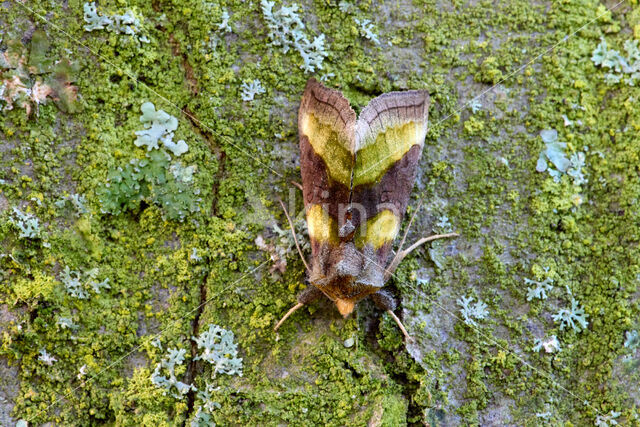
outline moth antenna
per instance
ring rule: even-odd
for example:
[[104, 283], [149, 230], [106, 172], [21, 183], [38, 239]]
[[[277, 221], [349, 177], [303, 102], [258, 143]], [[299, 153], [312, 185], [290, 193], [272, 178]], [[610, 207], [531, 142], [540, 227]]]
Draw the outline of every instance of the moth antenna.
[[303, 188], [301, 184], [296, 181], [290, 180], [291, 184], [292, 184], [298, 188], [302, 191], [303, 191]]
[[298, 303], [290, 309], [280, 320], [276, 325], [274, 328], [274, 332], [278, 330], [278, 329], [289, 316], [299, 309], [305, 305], [302, 303]]
[[451, 232], [453, 233], [439, 234], [430, 236], [420, 239], [410, 246], [405, 250], [403, 250], [407, 255], [421, 245], [428, 242], [439, 239], [454, 237], [459, 237], [459, 233]]
[[288, 213], [284, 204], [281, 199], [278, 199], [279, 202], [285, 214], [290, 226], [296, 247], [302, 261], [305, 266], [306, 270], [309, 271], [309, 267], [304, 257], [298, 242], [295, 231], [293, 223]]
[[401, 330], [407, 341], [411, 342], [415, 342], [415, 340], [410, 336], [402, 323], [392, 310], [387, 310], [387, 312], [393, 319]]
[[442, 234], [434, 235], [420, 239], [406, 249], [404, 250], [399, 250], [395, 256], [387, 269], [385, 269], [384, 281], [386, 282], [393, 274], [395, 270], [403, 259], [408, 255], [414, 250], [425, 243], [438, 239], [454, 237], [458, 237], [460, 235], [457, 233], [448, 233]]
[[409, 232], [412, 224], [414, 220], [421, 208], [423, 204], [422, 200], [420, 200], [419, 204], [415, 211], [411, 216], [408, 224], [404, 234], [398, 247], [398, 251], [400, 252], [401, 251]]

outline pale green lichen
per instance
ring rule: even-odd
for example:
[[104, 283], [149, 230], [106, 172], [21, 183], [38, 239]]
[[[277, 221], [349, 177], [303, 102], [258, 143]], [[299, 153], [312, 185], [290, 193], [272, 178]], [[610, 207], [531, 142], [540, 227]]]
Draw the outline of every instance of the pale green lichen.
[[[178, 125], [177, 119], [162, 110], [156, 111], [153, 103], [147, 102], [141, 105], [142, 115], [140, 119], [147, 129], [135, 132], [138, 137], [134, 143], [137, 147], [146, 146], [147, 152], [144, 159], [133, 159], [127, 164], [110, 171], [105, 185], [97, 189], [102, 206], [102, 212], [114, 214], [136, 209], [142, 201], [155, 203], [160, 206], [167, 217], [171, 219], [184, 220], [187, 214], [197, 212], [200, 207], [200, 190], [193, 187], [196, 165], [186, 166], [171, 157], [164, 149], [171, 151], [174, 156], [180, 156], [188, 151], [188, 147], [184, 140], [173, 142], [173, 137]], [[159, 147], [160, 141], [164, 148]]]
[[84, 15], [84, 19], [87, 24], [83, 27], [87, 31], [102, 30], [113, 31], [113, 32], [137, 37], [140, 42], [146, 43], [150, 42], [147, 36], [143, 34], [143, 28], [140, 19], [130, 10], [121, 15], [116, 14], [110, 15], [100, 15], [94, 2], [83, 4]]
[[[193, 385], [184, 383], [176, 378], [176, 367], [182, 365], [185, 360], [186, 349], [168, 349], [168, 354], [156, 365], [151, 377], [151, 382], [158, 387], [164, 389], [164, 392], [170, 394], [173, 398], [181, 399], [185, 397], [187, 393], [193, 389]], [[169, 376], [161, 375], [163, 373]]]
[[70, 63], [66, 55], [62, 58], [53, 59], [50, 54], [50, 41], [44, 31], [37, 30], [32, 34], [29, 46], [25, 46], [17, 40], [6, 40], [7, 46], [0, 51], [0, 101], [4, 102], [3, 111], [13, 110], [14, 105], [24, 109], [29, 117], [34, 110], [39, 116], [40, 107], [52, 99], [62, 111], [70, 113], [78, 112], [81, 108], [76, 101], [78, 88], [71, 83], [76, 79], [73, 75], [76, 70], [75, 64]]
[[552, 316], [553, 320], [560, 323], [560, 329], [562, 330], [569, 325], [574, 331], [579, 332], [587, 328], [588, 324], [588, 316], [584, 311], [584, 310], [574, 298], [571, 299], [571, 308], [567, 309], [562, 309]]
[[178, 122], [177, 118], [168, 114], [162, 110], [156, 111], [152, 102], [144, 102], [140, 108], [142, 114], [139, 121], [145, 126], [145, 130], [136, 131], [137, 139], [133, 142], [137, 147], [146, 146], [147, 151], [149, 151], [160, 148], [159, 142], [175, 156], [179, 156], [188, 151], [188, 146], [183, 139], [176, 142], [173, 141], [174, 132], [178, 127]]
[[33, 214], [25, 213], [16, 207], [13, 208], [14, 217], [12, 221], [15, 226], [19, 231], [18, 238], [27, 238], [31, 239], [40, 237], [41, 231], [39, 220]]
[[464, 321], [467, 325], [474, 326], [478, 326], [475, 319], [481, 320], [486, 319], [488, 315], [487, 306], [485, 303], [480, 300], [478, 300], [475, 304], [471, 304], [474, 298], [464, 296], [457, 300], [457, 304], [461, 307], [460, 309], [460, 313], [462, 316]]

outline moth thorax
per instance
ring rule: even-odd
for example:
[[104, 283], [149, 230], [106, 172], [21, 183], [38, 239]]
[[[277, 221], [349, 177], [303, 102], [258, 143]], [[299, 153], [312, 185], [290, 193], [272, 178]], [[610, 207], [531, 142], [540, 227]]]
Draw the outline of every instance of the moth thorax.
[[377, 259], [374, 250], [370, 245], [365, 245], [363, 252], [363, 265], [360, 273], [357, 277], [355, 283], [362, 285], [381, 288], [384, 284], [384, 267], [380, 265], [376, 262]]
[[362, 254], [356, 248], [353, 242], [340, 243], [339, 256], [335, 266], [335, 271], [338, 276], [348, 276], [357, 277], [362, 272], [363, 261]]
[[345, 211], [345, 206], [341, 205], [338, 208], [338, 215], [339, 223], [338, 236], [342, 242], [346, 242], [352, 240], [356, 228], [353, 223], [352, 218], [352, 210], [351, 206], [347, 206]]
[[346, 221], [339, 230], [339, 236], [341, 240], [346, 241], [351, 240], [352, 237], [355, 230], [355, 227], [352, 222], [351, 219], [347, 219]]

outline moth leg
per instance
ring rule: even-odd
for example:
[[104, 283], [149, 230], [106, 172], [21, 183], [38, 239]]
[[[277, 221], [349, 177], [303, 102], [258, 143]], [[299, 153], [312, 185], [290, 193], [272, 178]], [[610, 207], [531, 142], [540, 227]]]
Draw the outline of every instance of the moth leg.
[[276, 325], [274, 328], [274, 332], [278, 330], [278, 329], [289, 316], [302, 307], [307, 304], [315, 300], [324, 295], [319, 289], [312, 285], [308, 284], [307, 288], [306, 288], [297, 295], [297, 304], [292, 307], [282, 318]]
[[304, 265], [307, 271], [309, 271], [309, 267], [305, 259], [298, 242], [295, 231], [293, 223], [288, 213], [284, 204], [281, 199], [278, 199], [279, 202], [285, 214], [291, 229], [291, 230], [297, 250]]
[[299, 182], [295, 181], [292, 180], [291, 182], [290, 180], [291, 184], [292, 184], [302, 191], [303, 191], [303, 187], [302, 186]]
[[440, 234], [434, 235], [420, 239], [404, 250], [400, 248], [391, 262], [385, 271], [384, 278], [385, 282], [394, 274], [395, 270], [403, 259], [408, 255], [414, 250], [420, 246], [428, 242], [438, 239], [454, 237], [458, 237], [460, 235], [457, 233], [448, 233], [444, 234]]
[[381, 290], [376, 293], [372, 294], [371, 297], [376, 306], [381, 309], [384, 310], [391, 316], [398, 326], [407, 340], [414, 343], [414, 340], [408, 333], [406, 329], [400, 320], [395, 314], [393, 310], [395, 310], [397, 306], [396, 300], [389, 291]]

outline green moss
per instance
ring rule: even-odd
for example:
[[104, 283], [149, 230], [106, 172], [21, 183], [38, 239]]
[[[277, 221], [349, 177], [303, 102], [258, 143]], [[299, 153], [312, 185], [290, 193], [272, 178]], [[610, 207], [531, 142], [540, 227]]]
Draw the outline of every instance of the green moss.
[[402, 397], [394, 395], [386, 395], [379, 404], [382, 410], [382, 417], [380, 421], [380, 425], [385, 427], [398, 426], [402, 426], [406, 425], [407, 403]]
[[27, 303], [33, 300], [41, 299], [43, 301], [51, 300], [55, 293], [56, 288], [59, 283], [52, 277], [46, 275], [39, 271], [35, 271], [32, 278], [19, 278], [11, 289], [15, 296], [15, 302]]

